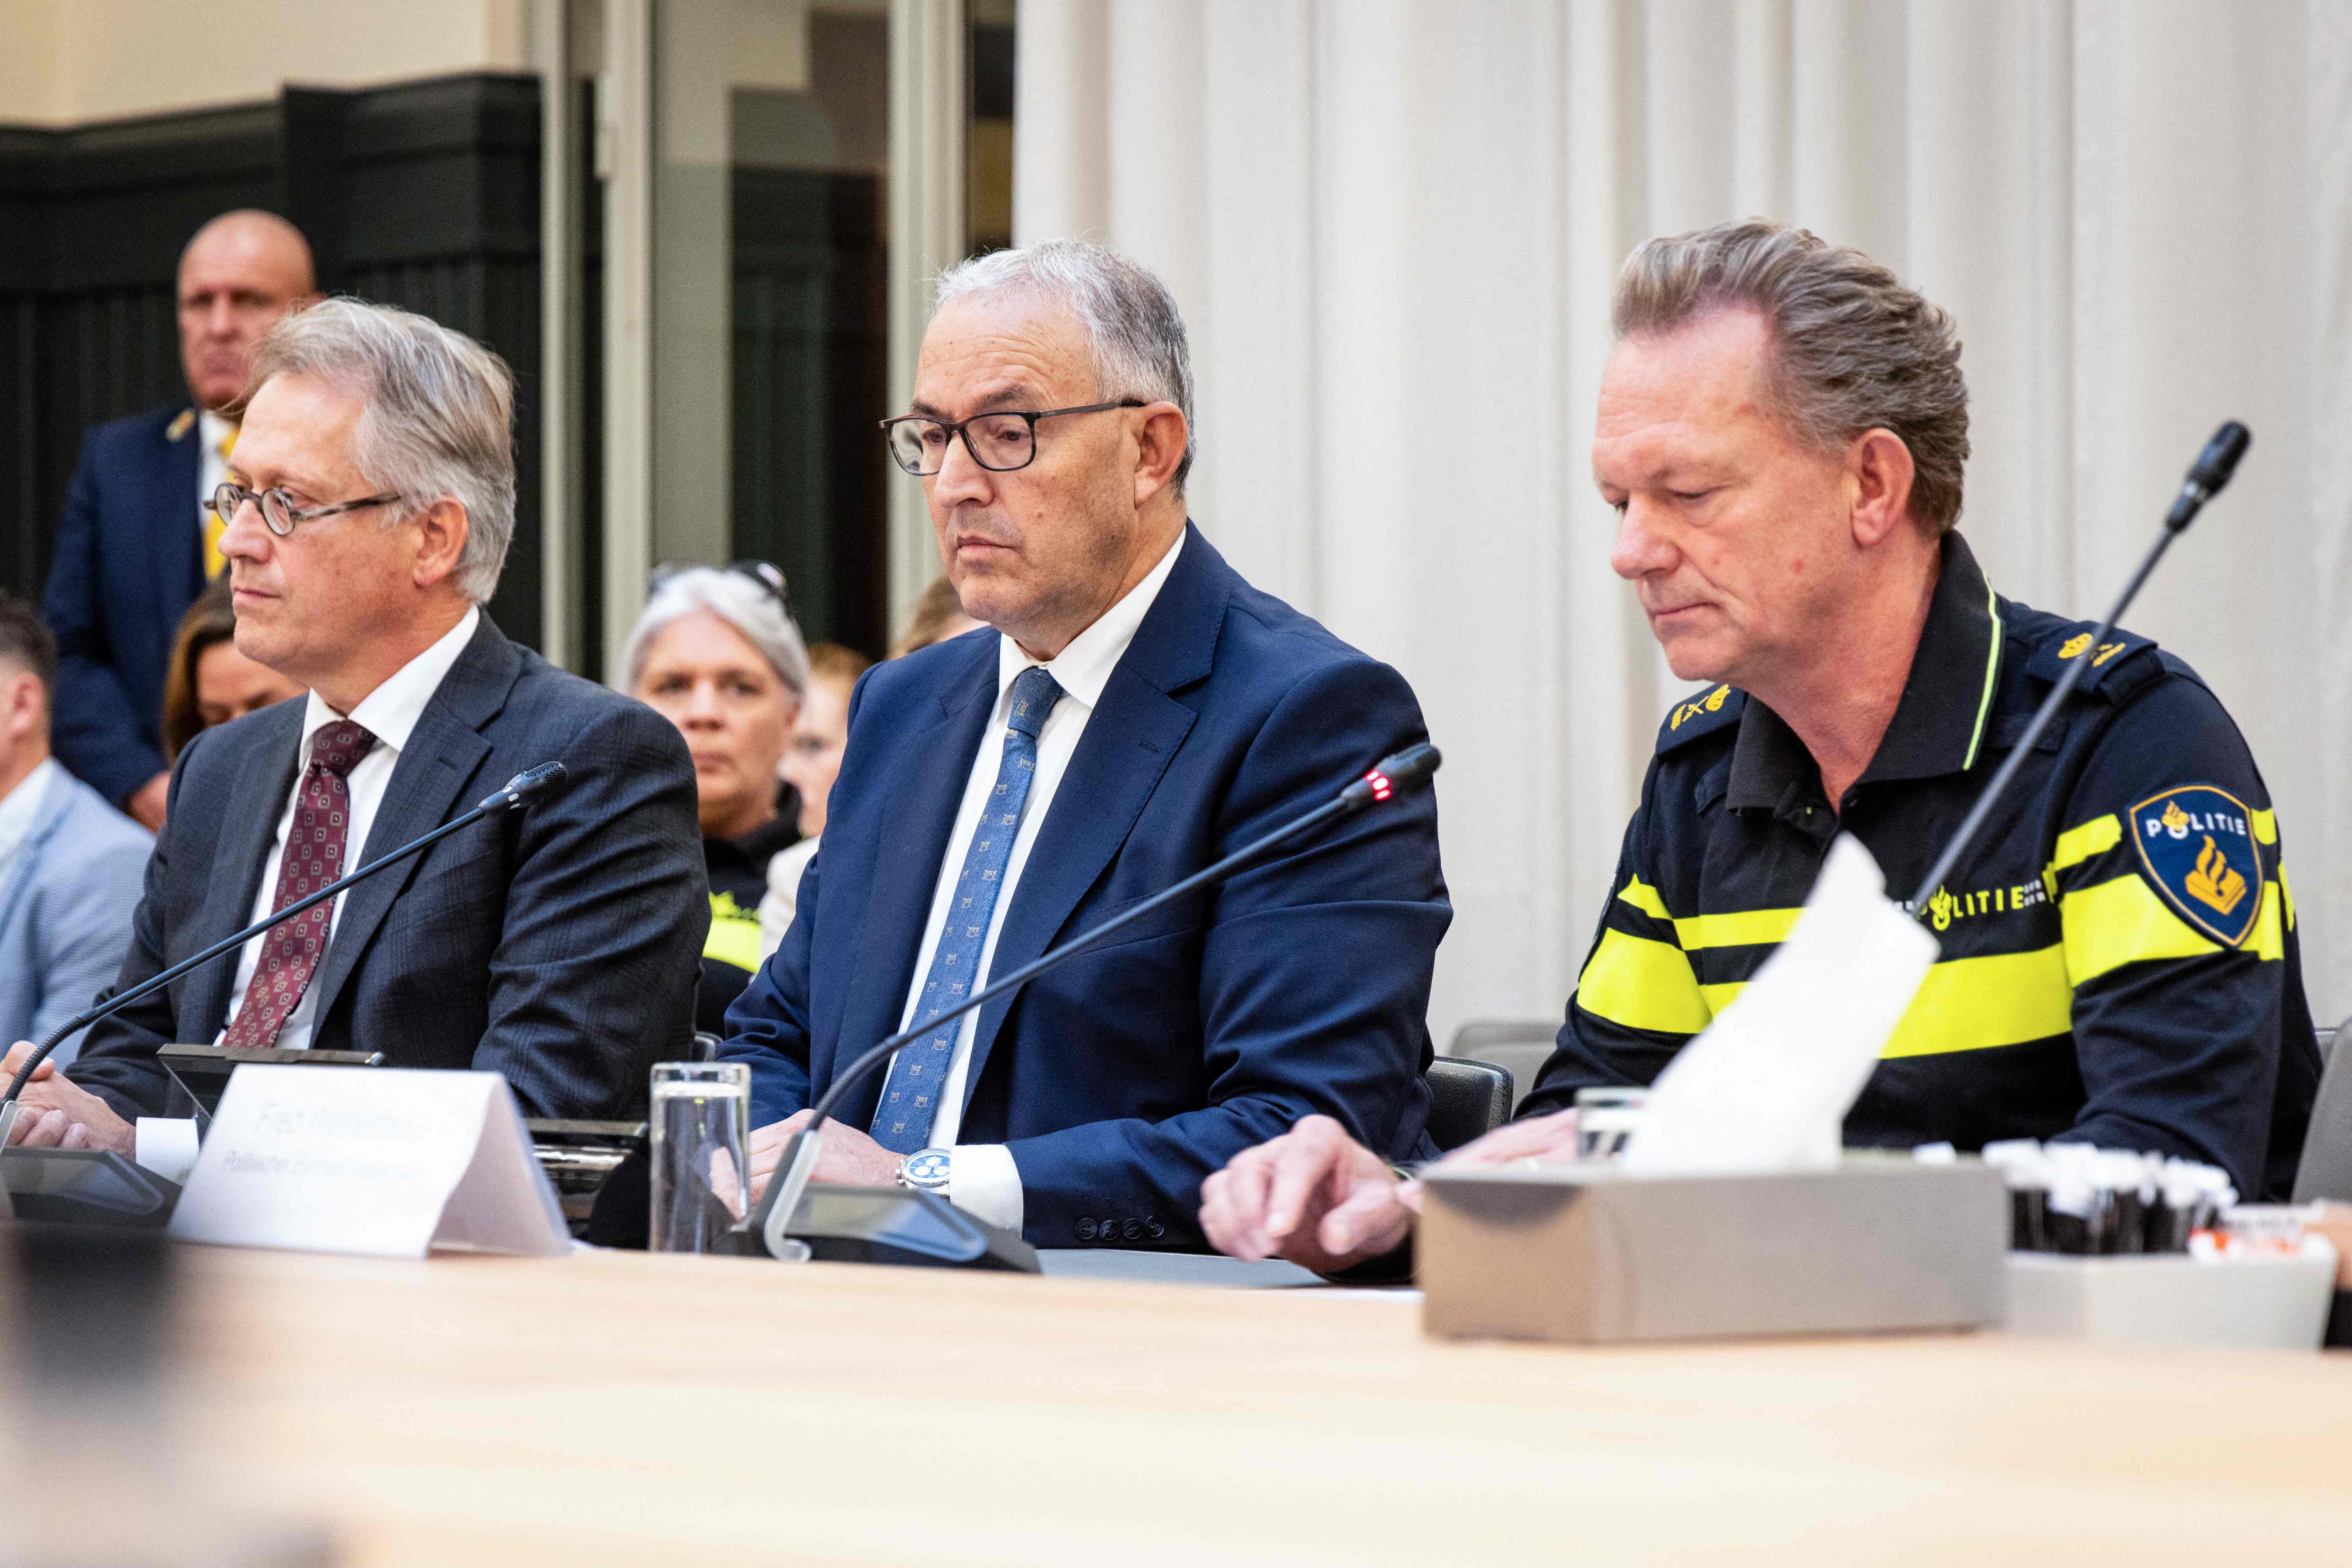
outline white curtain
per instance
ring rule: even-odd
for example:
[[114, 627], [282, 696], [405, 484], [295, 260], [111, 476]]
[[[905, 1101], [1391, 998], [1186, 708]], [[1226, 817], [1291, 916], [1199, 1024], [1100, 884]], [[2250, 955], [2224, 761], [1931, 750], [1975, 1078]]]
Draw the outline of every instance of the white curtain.
[[2129, 620], [2195, 665], [2241, 721], [2279, 806], [2315, 1011], [2329, 1022], [2352, 1005], [2352, 834], [2342, 826], [2352, 763], [2352, 8], [2336, 0], [1022, 0], [1016, 101], [1015, 237], [1093, 234], [1159, 268], [1186, 311], [1200, 377], [1192, 514], [1241, 571], [1407, 674], [1448, 762], [1439, 780], [1444, 857], [1457, 918], [1440, 956], [1432, 1021], [1441, 1041], [1470, 1016], [1558, 1015], [1599, 912], [1657, 723], [1678, 689], [1607, 561], [1614, 520], [1590, 488], [1587, 453], [1614, 273], [1639, 239], [1755, 213], [1791, 220], [1872, 253], [1958, 316], [1975, 402], [1964, 530], [2000, 590], [2040, 607], [2092, 616], [2109, 604], [2205, 436], [2225, 416], [2245, 419], [2256, 439], [2234, 488], [2178, 548]]

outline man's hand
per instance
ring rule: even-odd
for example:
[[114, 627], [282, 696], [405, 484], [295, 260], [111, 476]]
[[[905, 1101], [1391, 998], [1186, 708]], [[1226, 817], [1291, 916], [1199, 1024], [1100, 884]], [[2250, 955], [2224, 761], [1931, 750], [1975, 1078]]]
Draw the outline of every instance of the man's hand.
[[[1387, 1164], [1350, 1138], [1333, 1118], [1310, 1115], [1287, 1133], [1240, 1154], [1203, 1184], [1202, 1228], [1213, 1246], [1231, 1256], [1252, 1259], [1278, 1257], [1319, 1273], [1336, 1273], [1401, 1246], [1422, 1205], [1420, 1183], [1400, 1180]], [[1570, 1110], [1506, 1125], [1445, 1156], [1444, 1165], [1497, 1164], [1523, 1160], [1538, 1163], [1576, 1159], [1577, 1113]]]
[[123, 807], [127, 814], [152, 833], [161, 833], [165, 821], [170, 775], [167, 772], [155, 774], [129, 797]]
[[1226, 1254], [1254, 1261], [1277, 1256], [1319, 1273], [1333, 1273], [1395, 1248], [1409, 1233], [1417, 1202], [1417, 1184], [1402, 1183], [1387, 1163], [1350, 1138], [1336, 1119], [1315, 1114], [1300, 1121], [1291, 1131], [1239, 1154], [1203, 1183], [1201, 1224], [1210, 1242]]
[[[69, 1082], [51, 1061], [44, 1061], [25, 1088], [17, 1118], [10, 1135], [10, 1144], [28, 1147], [95, 1148], [131, 1155], [135, 1152], [136, 1128], [118, 1116], [104, 1100]], [[0, 1062], [0, 1093], [36, 1048], [31, 1043], [19, 1041]]]
[[[861, 1130], [829, 1119], [822, 1133], [822, 1147], [813, 1180], [820, 1184], [887, 1186], [895, 1184], [901, 1156], [883, 1148]], [[762, 1194], [792, 1136], [808, 1125], [812, 1112], [804, 1109], [780, 1121], [752, 1131], [749, 1150], [753, 1193]]]

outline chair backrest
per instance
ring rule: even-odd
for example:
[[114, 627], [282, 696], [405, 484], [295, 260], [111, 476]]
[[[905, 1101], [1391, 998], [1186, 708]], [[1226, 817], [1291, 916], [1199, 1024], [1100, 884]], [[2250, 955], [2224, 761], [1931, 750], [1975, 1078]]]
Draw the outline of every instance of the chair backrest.
[[1507, 1070], [1487, 1062], [1435, 1056], [1426, 1075], [1432, 1096], [1427, 1129], [1441, 1151], [1454, 1150], [1496, 1128], [1508, 1119], [1512, 1100], [1512, 1079]]
[[2352, 1202], [2352, 1049], [2338, 1053], [2332, 1048], [2335, 1039], [2352, 1021], [2335, 1029], [2319, 1029], [2320, 1047], [2326, 1064], [2311, 1115], [2293, 1195], [2297, 1204], [2326, 1198]]
[[1490, 1063], [1509, 1072], [1512, 1081], [1511, 1110], [1515, 1111], [1535, 1085], [1543, 1064], [1553, 1052], [1560, 1025], [1556, 1020], [1485, 1019], [1467, 1022], [1458, 1027], [1448, 1051], [1453, 1058]]

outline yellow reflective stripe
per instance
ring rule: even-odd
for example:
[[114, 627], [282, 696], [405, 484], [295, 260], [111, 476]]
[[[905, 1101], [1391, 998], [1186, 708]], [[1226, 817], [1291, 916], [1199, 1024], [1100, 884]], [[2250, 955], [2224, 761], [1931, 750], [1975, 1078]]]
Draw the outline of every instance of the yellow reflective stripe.
[[1617, 897], [1644, 913], [1661, 921], [1666, 921], [1670, 918], [1662, 898], [1654, 887], [1643, 883], [1636, 877], [1630, 879], [1625, 888]]
[[1779, 943], [1786, 939], [1802, 910], [1796, 908], [1749, 910], [1679, 919], [1674, 921], [1679, 943], [1687, 952], [1705, 948]]
[[2252, 824], [2254, 837], [2259, 843], [2265, 845], [2274, 845], [2277, 841], [2277, 832], [2274, 811], [2266, 809], [2257, 809], [2252, 813]]
[[2294, 906], [2290, 884], [2282, 863], [2277, 869], [2277, 882], [2283, 899], [2284, 929], [2290, 931], [2294, 930], [2295, 922]]
[[2061, 904], [2067, 972], [2076, 986], [2129, 963], [2212, 954], [2223, 950], [2179, 919], [2136, 873], [2066, 894]]
[[1737, 982], [1701, 984], [1699, 988], [1701, 998], [1713, 1013], [1720, 1015], [1741, 993], [1748, 983]]
[[2263, 960], [2283, 960], [2284, 954], [2280, 884], [2266, 884], [2255, 930], [2247, 947]]
[[1580, 978], [1576, 1000], [1587, 1012], [1622, 1026], [1668, 1033], [1696, 1034], [1711, 1021], [1713, 1013], [1702, 996], [1687, 957], [1672, 945], [1604, 929], [1600, 944]]
[[2063, 946], [2056, 943], [2040, 950], [1950, 960], [1935, 963], [1880, 1056], [1885, 1058], [1934, 1055], [2014, 1045], [2065, 1034], [2071, 1030], [2073, 989], [2069, 982]]
[[755, 914], [745, 914], [730, 895], [722, 893], [710, 896], [711, 916], [702, 956], [754, 973], [761, 967], [759, 922]]
[[2056, 840], [2051, 871], [2063, 870], [2113, 847], [2121, 842], [2121, 826], [2116, 816], [2109, 815], [2080, 825], [2061, 834]]

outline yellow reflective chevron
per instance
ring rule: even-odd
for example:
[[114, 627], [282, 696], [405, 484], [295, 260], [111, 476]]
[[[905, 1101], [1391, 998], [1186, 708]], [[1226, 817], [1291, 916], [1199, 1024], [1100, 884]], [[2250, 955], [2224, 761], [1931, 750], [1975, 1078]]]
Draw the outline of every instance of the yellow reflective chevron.
[[2295, 924], [2294, 906], [2290, 883], [2282, 863], [2278, 868], [2277, 876], [2284, 909], [2284, 921], [2285, 930], [2292, 931]]
[[2282, 914], [2283, 901], [2280, 883], [2265, 885], [2263, 904], [2254, 931], [2246, 945], [2263, 960], [2283, 960], [2284, 953]]
[[1740, 911], [1679, 919], [1674, 921], [1680, 944], [1686, 952], [1716, 947], [1774, 944], [1785, 941], [1801, 911], [1798, 907]]
[[2114, 847], [2122, 841], [2120, 820], [2112, 814], [2084, 823], [2060, 834], [2055, 842], [2053, 857], [2049, 868], [2053, 872], [2063, 870]]
[[2262, 845], [2274, 845], [2277, 841], [2277, 832], [2274, 811], [2267, 809], [2256, 809], [2251, 813], [2251, 821], [2254, 837]]
[[2063, 945], [2054, 944], [2040, 950], [1956, 959], [1935, 964], [1881, 1054], [1883, 1058], [1927, 1056], [2020, 1044], [2068, 1033], [2072, 1026], [2072, 993]]
[[2066, 894], [2060, 902], [2067, 973], [2076, 986], [2129, 963], [2216, 954], [2223, 949], [2180, 920], [2137, 874], [2130, 874]]
[[711, 916], [702, 956], [753, 973], [761, 967], [758, 915], [742, 910], [730, 894], [722, 892], [709, 895]]
[[1603, 931], [1600, 943], [1579, 980], [1576, 1001], [1586, 1012], [1625, 1027], [1676, 1034], [1696, 1034], [1707, 1025], [1714, 1015], [1702, 996], [1688, 959], [1674, 945], [1631, 935], [1612, 929]]
[[1636, 877], [1630, 879], [1625, 889], [1619, 893], [1618, 898], [1654, 919], [1666, 921], [1670, 917], [1660, 895], [1655, 888], [1643, 882]]

